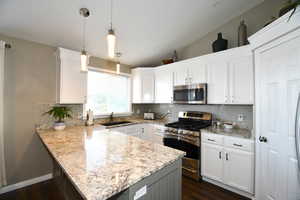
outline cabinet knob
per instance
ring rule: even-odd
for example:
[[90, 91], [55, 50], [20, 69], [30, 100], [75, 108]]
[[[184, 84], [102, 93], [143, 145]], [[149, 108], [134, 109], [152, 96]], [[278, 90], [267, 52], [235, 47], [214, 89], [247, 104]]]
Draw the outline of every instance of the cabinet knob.
[[267, 141], [268, 141], [266, 137], [262, 136], [260, 136], [259, 139], [259, 141], [263, 143], [267, 143]]

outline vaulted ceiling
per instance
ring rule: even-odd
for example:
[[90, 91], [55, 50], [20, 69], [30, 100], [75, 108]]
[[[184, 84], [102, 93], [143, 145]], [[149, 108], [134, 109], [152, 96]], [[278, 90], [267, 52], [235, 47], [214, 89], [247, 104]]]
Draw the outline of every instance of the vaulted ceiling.
[[[175, 49], [179, 49], [186, 46], [235, 17], [261, 3], [264, 0], [147, 0], [113, 0], [113, 24], [117, 38], [117, 47], [118, 51], [122, 52], [121, 62], [135, 66], [143, 66], [152, 65], [157, 63]], [[82, 46], [82, 31], [83, 25], [82, 18], [79, 14], [79, 9], [86, 6], [91, 12], [91, 16], [88, 18], [86, 26], [87, 34], [86, 46], [89, 53], [96, 56], [107, 59], [106, 35], [110, 20], [110, 0], [0, 0], [0, 33], [11, 36], [54, 46], [58, 46], [76, 50], [80, 50]]]

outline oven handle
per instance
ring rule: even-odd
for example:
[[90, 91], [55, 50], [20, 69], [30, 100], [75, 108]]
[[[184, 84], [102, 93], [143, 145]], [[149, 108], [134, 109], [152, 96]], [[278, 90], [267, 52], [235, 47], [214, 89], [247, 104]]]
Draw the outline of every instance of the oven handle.
[[184, 167], [181, 168], [192, 173], [197, 173], [197, 170], [194, 170]]

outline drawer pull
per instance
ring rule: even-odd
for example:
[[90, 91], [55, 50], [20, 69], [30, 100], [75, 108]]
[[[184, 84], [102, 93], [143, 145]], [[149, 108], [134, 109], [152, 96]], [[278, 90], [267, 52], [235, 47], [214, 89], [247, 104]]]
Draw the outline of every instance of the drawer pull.
[[212, 139], [208, 139], [208, 141], [214, 142], [216, 141]]
[[235, 144], [235, 143], [232, 145], [239, 147], [243, 147], [243, 145], [239, 144]]
[[226, 153], [226, 161], [228, 161], [229, 160], [228, 153]]

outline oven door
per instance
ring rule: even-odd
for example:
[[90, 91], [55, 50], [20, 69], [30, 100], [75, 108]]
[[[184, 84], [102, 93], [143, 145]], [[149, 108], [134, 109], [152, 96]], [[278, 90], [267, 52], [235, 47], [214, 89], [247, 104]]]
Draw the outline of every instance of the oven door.
[[192, 84], [194, 85], [176, 86], [174, 87], [173, 92], [173, 102], [176, 103], [198, 104], [206, 104], [207, 102], [207, 84]]
[[182, 159], [182, 163], [183, 175], [187, 176], [193, 179], [199, 181], [197, 180], [201, 179], [200, 174], [200, 147], [187, 141], [170, 136], [165, 136], [163, 140], [164, 145], [172, 148], [180, 150], [186, 152], [186, 156]]

